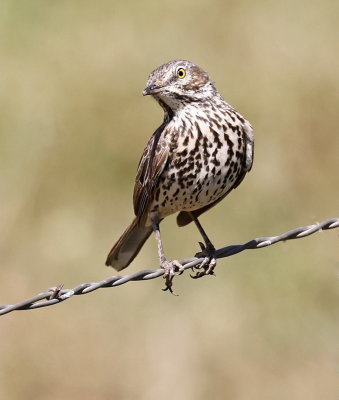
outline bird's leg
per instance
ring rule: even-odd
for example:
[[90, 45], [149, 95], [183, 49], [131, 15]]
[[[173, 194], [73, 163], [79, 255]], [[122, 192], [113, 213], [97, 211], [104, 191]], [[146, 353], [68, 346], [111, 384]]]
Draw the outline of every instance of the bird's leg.
[[164, 291], [169, 290], [173, 295], [174, 293], [172, 287], [172, 283], [173, 279], [176, 274], [175, 272], [178, 271], [180, 275], [184, 270], [183, 266], [179, 262], [178, 260], [167, 260], [164, 253], [162, 242], [159, 225], [159, 221], [157, 217], [151, 217], [152, 224], [155, 235], [157, 241], [160, 266], [165, 270], [164, 277], [166, 280], [166, 286]]
[[199, 242], [202, 251], [194, 255], [197, 257], [204, 257], [204, 261], [200, 264], [200, 268], [204, 268], [204, 271], [199, 272], [192, 278], [199, 278], [205, 275], [214, 275], [214, 269], [216, 265], [216, 251], [214, 246], [208, 237], [201, 225], [197, 217], [191, 212], [190, 214], [192, 219], [195, 223], [198, 229], [204, 240], [205, 244]]

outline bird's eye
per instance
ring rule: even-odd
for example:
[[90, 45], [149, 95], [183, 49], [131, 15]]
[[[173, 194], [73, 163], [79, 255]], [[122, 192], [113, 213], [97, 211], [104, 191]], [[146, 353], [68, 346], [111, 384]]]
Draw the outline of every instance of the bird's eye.
[[182, 79], [186, 76], [186, 72], [184, 68], [179, 68], [177, 71], [177, 77], [181, 79]]

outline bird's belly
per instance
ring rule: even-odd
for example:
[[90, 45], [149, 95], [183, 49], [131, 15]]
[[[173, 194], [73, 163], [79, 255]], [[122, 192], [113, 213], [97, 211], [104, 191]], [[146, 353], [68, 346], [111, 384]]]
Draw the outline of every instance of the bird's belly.
[[238, 133], [228, 130], [226, 134], [217, 134], [204, 125], [200, 130], [194, 131], [193, 137], [185, 140], [185, 136], [180, 137], [179, 144], [171, 154], [167, 164], [160, 177], [153, 195], [150, 212], [156, 212], [162, 218], [179, 211], [194, 211], [213, 203], [231, 190], [241, 173], [244, 150], [244, 144], [238, 137]]
[[[163, 218], [179, 211], [194, 211], [210, 204], [214, 202], [227, 193], [232, 187], [237, 176], [236, 172], [238, 168], [222, 166], [208, 165], [210, 166], [199, 169], [201, 170], [185, 171], [188, 173], [182, 173], [185, 169], [177, 170], [169, 168], [163, 175], [160, 182], [152, 203], [150, 211], [156, 211], [162, 219]], [[234, 168], [234, 173], [231, 172]]]

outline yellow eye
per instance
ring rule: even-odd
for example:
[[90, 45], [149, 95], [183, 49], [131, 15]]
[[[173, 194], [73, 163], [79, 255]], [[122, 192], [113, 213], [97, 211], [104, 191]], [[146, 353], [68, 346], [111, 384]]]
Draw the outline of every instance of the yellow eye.
[[184, 68], [179, 68], [177, 71], [177, 77], [181, 79], [182, 79], [186, 76], [186, 72]]

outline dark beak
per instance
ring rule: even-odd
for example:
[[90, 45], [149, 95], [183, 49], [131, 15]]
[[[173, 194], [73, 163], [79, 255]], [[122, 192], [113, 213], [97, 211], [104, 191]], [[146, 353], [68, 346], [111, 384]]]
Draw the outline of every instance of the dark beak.
[[160, 86], [154, 85], [152, 84], [145, 88], [142, 93], [143, 96], [150, 95], [160, 92], [162, 89], [162, 87]]

